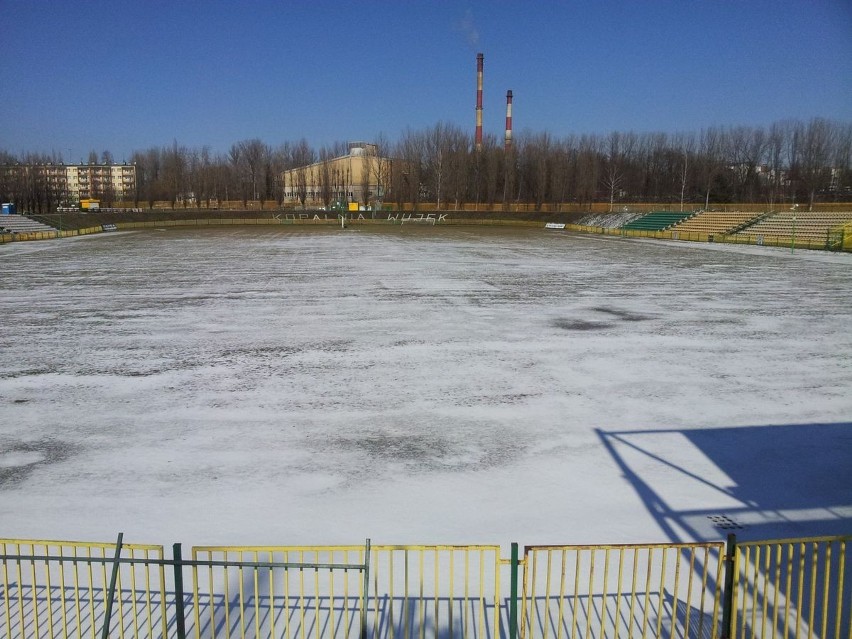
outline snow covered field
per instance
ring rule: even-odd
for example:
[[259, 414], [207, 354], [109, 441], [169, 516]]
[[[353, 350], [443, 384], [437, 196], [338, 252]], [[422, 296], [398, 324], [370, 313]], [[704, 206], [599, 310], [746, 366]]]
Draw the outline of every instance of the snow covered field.
[[271, 227], [137, 232], [0, 246], [0, 537], [112, 540], [119, 530], [132, 542], [307, 544], [373, 543], [590, 543], [720, 539], [730, 528], [744, 538], [852, 533], [852, 255], [571, 235], [559, 231], [401, 227], [383, 229]]

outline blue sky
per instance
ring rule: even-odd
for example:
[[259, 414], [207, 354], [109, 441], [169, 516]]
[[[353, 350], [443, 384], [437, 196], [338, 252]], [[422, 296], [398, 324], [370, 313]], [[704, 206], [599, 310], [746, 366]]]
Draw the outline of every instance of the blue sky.
[[513, 89], [515, 128], [563, 135], [618, 130], [678, 132], [714, 125], [766, 124], [786, 118], [852, 120], [852, 0], [793, 0], [761, 1], [695, 0], [502, 2], [334, 1], [200, 1], [0, 0], [0, 88], [0, 150], [58, 152], [76, 161], [89, 152], [109, 149], [120, 161], [136, 150], [172, 143], [224, 152], [236, 141], [257, 137], [272, 145], [304, 137], [313, 145], [372, 137], [381, 132], [394, 140], [405, 128], [420, 129], [442, 121], [474, 129], [476, 52], [485, 54], [484, 129], [502, 136], [506, 89]]

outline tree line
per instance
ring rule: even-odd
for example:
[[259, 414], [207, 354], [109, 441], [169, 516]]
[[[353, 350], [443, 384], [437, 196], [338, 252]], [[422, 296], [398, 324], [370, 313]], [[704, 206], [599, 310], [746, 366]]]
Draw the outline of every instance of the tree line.
[[[386, 204], [432, 202], [444, 210], [475, 204], [494, 206], [524, 203], [536, 205], [609, 203], [610, 211], [630, 202], [681, 204], [681, 208], [709, 207], [720, 202], [765, 203], [770, 208], [793, 202], [810, 207], [817, 201], [852, 201], [852, 124], [813, 117], [810, 121], [786, 120], [763, 126], [710, 127], [691, 133], [637, 133], [630, 131], [557, 137], [547, 132], [521, 131], [507, 150], [501, 137], [485, 135], [481, 150], [475, 150], [471, 132], [443, 121], [421, 130], [406, 129], [394, 142], [380, 134], [374, 142], [376, 155], [393, 159], [393, 170], [381, 178], [384, 183], [374, 191]], [[304, 139], [272, 146], [257, 138], [235, 142], [226, 153], [213, 153], [210, 147], [192, 148], [176, 143], [134, 152], [129, 161], [137, 167], [134, 205], [152, 205], [156, 201], [170, 201], [174, 207], [208, 205], [211, 201], [264, 200], [284, 204], [295, 191], [302, 206], [309, 204], [307, 184], [286, 184], [285, 172], [315, 163], [326, 163], [349, 152], [346, 141], [314, 148]], [[0, 165], [62, 162], [62, 156], [27, 153], [20, 157], [0, 151]], [[328, 206], [335, 190], [319, 183], [313, 198]], [[9, 173], [0, 174], [0, 196], [6, 201], [10, 194]], [[100, 155], [90, 152], [89, 162], [112, 163], [113, 155], [107, 150]], [[33, 195], [33, 202], [46, 201]]]

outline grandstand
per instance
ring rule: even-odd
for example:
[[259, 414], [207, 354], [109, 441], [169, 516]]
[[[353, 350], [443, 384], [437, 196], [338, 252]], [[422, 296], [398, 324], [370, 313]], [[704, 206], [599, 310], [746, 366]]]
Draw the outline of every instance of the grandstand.
[[633, 230], [662, 231], [694, 215], [691, 211], [653, 211], [620, 227], [625, 230]]
[[757, 221], [764, 214], [756, 214], [752, 212], [730, 212], [704, 211], [675, 225], [672, 230], [679, 231], [713, 234], [728, 234], [750, 223]]
[[604, 228], [618, 228], [643, 216], [644, 213], [632, 211], [624, 212], [597, 213], [585, 215], [576, 221], [577, 225]]
[[13, 214], [0, 216], [0, 232], [15, 233], [23, 233], [43, 231], [54, 231], [54, 228], [45, 224], [36, 221], [22, 215]]
[[741, 230], [737, 234], [751, 237], [764, 236], [769, 236], [818, 241], [825, 241], [830, 230], [852, 222], [852, 212], [783, 211], [772, 214], [762, 218], [755, 223]]

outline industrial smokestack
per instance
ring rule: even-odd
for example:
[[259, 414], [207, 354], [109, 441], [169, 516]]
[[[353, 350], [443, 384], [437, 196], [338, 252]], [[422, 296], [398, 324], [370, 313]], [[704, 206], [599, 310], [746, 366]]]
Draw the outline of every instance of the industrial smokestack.
[[482, 119], [483, 97], [483, 77], [484, 55], [480, 52], [477, 56], [477, 87], [476, 118], [475, 145], [476, 151], [481, 151], [482, 145]]
[[513, 95], [511, 90], [508, 90], [506, 96], [507, 103], [506, 110], [505, 140], [505, 150], [508, 151], [512, 148], [512, 105]]

